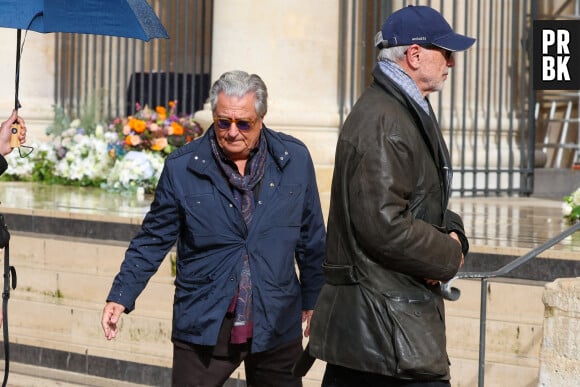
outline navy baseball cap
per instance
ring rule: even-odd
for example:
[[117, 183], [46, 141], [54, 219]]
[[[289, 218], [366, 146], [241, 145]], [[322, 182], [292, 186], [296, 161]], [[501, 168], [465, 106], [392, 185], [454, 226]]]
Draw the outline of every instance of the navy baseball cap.
[[422, 45], [430, 44], [451, 51], [462, 51], [467, 49], [474, 44], [475, 39], [454, 32], [451, 27], [439, 12], [432, 8], [427, 6], [416, 6], [410, 5], [393, 13], [388, 17], [375, 37], [375, 46], [379, 48], [383, 48], [415, 44]]

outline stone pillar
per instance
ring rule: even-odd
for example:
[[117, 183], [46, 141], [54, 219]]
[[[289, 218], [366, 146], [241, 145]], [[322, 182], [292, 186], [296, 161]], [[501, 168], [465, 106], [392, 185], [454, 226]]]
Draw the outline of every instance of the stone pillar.
[[543, 301], [545, 305], [543, 339], [540, 356], [539, 386], [554, 387], [575, 385], [580, 379], [580, 278], [561, 278], [545, 286]]
[[[323, 196], [329, 189], [339, 123], [338, 100], [338, 55], [339, 9], [337, 0], [302, 0], [286, 1], [256, 0], [238, 0], [225, 2], [215, 2], [213, 31], [212, 82], [225, 72], [236, 69], [258, 74], [267, 85], [269, 94], [269, 109], [264, 121], [271, 129], [284, 132], [294, 136], [305, 142], [316, 164], [320, 190]], [[195, 117], [204, 126], [209, 126], [212, 117], [209, 105], [204, 110], [196, 113]]]
[[[54, 34], [43, 34], [31, 31], [22, 31], [22, 39], [24, 43], [21, 55], [19, 89], [19, 99], [21, 104], [20, 115], [26, 120], [28, 131], [28, 144], [45, 138], [45, 128], [52, 122], [53, 115], [54, 91]], [[1, 94], [0, 99], [0, 121], [4, 121], [14, 108], [15, 92], [16, 57], [17, 37], [17, 29], [0, 29], [0, 44], [3, 48], [4, 53], [0, 75]]]

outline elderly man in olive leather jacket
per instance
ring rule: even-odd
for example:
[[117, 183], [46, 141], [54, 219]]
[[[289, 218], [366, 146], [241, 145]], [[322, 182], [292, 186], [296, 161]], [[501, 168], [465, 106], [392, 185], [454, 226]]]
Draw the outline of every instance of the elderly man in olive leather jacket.
[[410, 6], [391, 15], [377, 36], [377, 45], [381, 50], [378, 63], [373, 73], [374, 81], [357, 102], [345, 123], [338, 140], [327, 230], [327, 252], [324, 266], [325, 284], [319, 296], [311, 324], [310, 354], [328, 363], [322, 386], [448, 386], [450, 377], [445, 334], [444, 304], [439, 283], [450, 280], [461, 266], [468, 247], [461, 218], [447, 208], [451, 183], [451, 160], [433, 111], [426, 96], [431, 92], [440, 90], [455, 61], [453, 52], [465, 50], [474, 43], [474, 39], [454, 33], [439, 13], [430, 7]]

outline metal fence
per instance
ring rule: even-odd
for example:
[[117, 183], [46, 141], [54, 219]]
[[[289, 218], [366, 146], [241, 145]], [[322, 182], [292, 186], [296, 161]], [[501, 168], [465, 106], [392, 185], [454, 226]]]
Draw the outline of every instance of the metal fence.
[[439, 10], [457, 32], [477, 38], [476, 44], [464, 53], [455, 54], [456, 63], [443, 91], [429, 96], [447, 141], [454, 166], [454, 194], [464, 196], [513, 194], [528, 195], [533, 192], [533, 184], [535, 133], [530, 101], [534, 99], [528, 77], [529, 69], [529, 43], [532, 10], [534, 1], [465, 0], [413, 1], [341, 0], [340, 38], [344, 43], [340, 56], [340, 92], [339, 99], [342, 120], [346, 116], [362, 91], [370, 82], [370, 75], [376, 62], [377, 49], [373, 46], [374, 36], [387, 16], [395, 10], [408, 5], [428, 5]]
[[170, 39], [152, 40], [148, 42], [123, 38], [59, 33], [56, 37], [55, 62], [55, 104], [74, 118], [88, 113], [104, 119], [135, 113], [136, 104], [153, 106], [160, 105], [167, 106], [169, 101], [176, 100], [179, 113], [192, 113], [200, 109], [205, 101], [209, 87], [211, 62], [211, 24], [213, 9], [213, 0], [148, 0], [168, 31]]

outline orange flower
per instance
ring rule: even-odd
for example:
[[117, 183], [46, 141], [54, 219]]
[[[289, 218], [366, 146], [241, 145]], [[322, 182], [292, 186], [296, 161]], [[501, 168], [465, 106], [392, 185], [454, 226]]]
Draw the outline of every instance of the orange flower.
[[162, 106], [157, 106], [155, 109], [158, 115], [158, 118], [161, 120], [165, 120], [167, 116], [166, 108]]
[[172, 135], [180, 136], [184, 134], [184, 129], [182, 125], [175, 121], [171, 122], [171, 129], [169, 134]]
[[137, 133], [143, 133], [146, 129], [146, 122], [142, 120], [141, 120], [133, 118], [129, 119], [128, 125]]
[[164, 137], [160, 137], [162, 138], [156, 138], [152, 140], [151, 149], [151, 150], [156, 151], [160, 151], [164, 149], [168, 144], [168, 142], [166, 138]]

